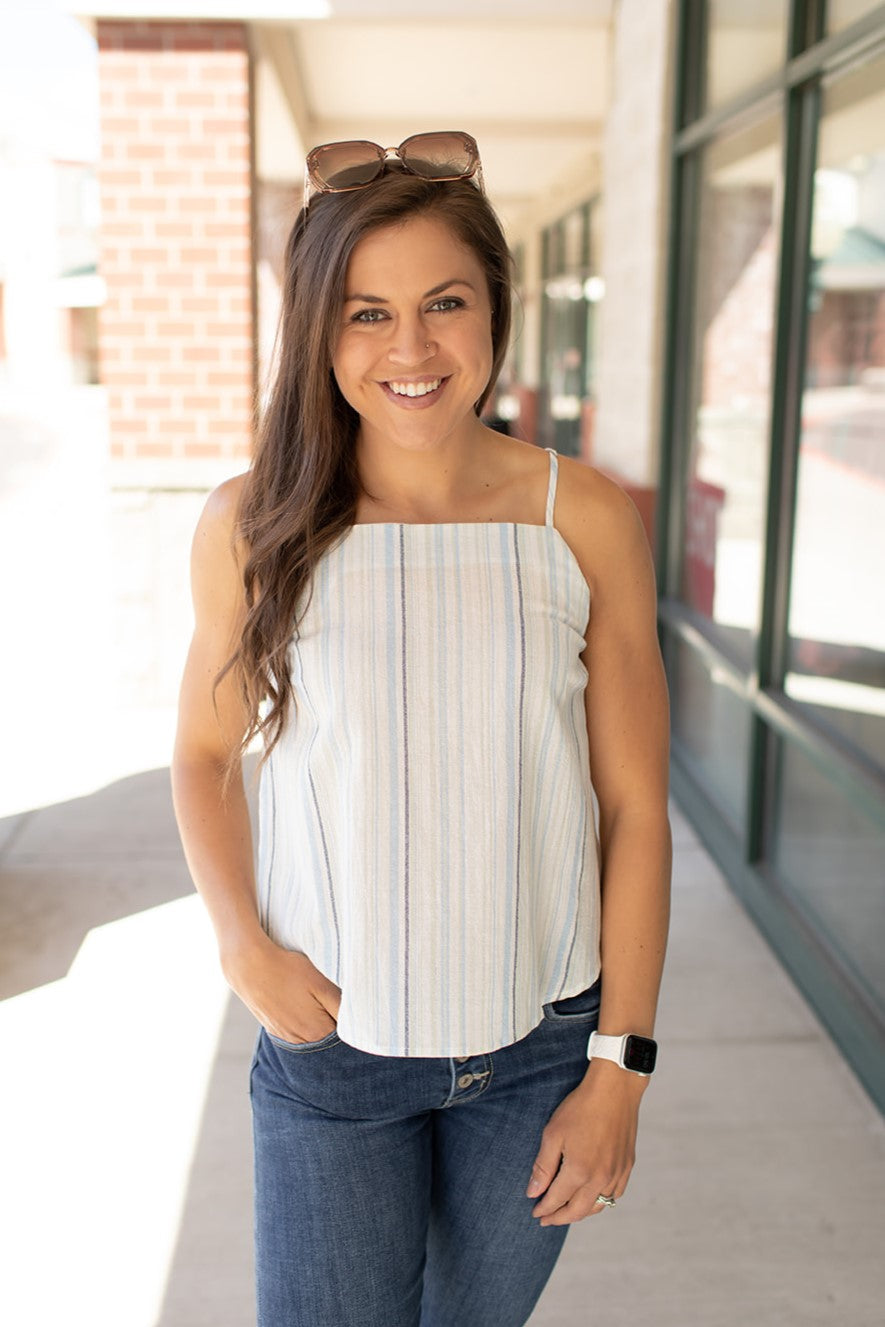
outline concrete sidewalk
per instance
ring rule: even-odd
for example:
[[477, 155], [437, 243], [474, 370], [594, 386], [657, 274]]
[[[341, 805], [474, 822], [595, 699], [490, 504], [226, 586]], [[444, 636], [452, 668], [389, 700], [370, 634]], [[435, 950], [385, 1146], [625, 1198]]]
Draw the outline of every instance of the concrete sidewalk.
[[[0, 1028], [6, 1087], [0, 1098], [0, 1173], [3, 1177], [1, 1322], [17, 1327], [247, 1327], [254, 1322], [251, 1255], [251, 1144], [246, 1078], [256, 1024], [220, 980], [210, 928], [183, 864], [171, 807], [168, 769], [155, 769], [118, 780], [97, 792], [0, 821]], [[673, 923], [659, 1022], [660, 1068], [644, 1100], [637, 1166], [628, 1193], [615, 1210], [575, 1225], [530, 1327], [672, 1327], [880, 1327], [885, 1321], [882, 1251], [885, 1228], [885, 1130], [882, 1119], [723, 881], [682, 817], [673, 811], [676, 858]]]

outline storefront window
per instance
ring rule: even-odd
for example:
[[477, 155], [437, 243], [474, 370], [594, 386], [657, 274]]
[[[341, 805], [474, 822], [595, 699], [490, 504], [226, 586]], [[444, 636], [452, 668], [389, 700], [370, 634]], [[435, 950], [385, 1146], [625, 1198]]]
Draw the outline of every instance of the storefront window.
[[807, 357], [802, 417], [789, 624], [790, 650], [785, 692], [885, 766], [885, 59], [854, 71], [826, 88], [815, 179]]
[[885, 805], [881, 793], [885, 764], [885, 4], [864, 0], [773, 0], [769, 3], [682, 0], [678, 10], [685, 63], [674, 144], [673, 331], [665, 363], [665, 396], [661, 627], [672, 702], [674, 788], [754, 916], [880, 1105], [885, 1109], [885, 964]]
[[828, 35], [838, 32], [854, 23], [881, 4], [881, 0], [828, 0], [827, 8], [826, 29]]
[[767, 854], [798, 905], [813, 918], [848, 965], [852, 967], [880, 1007], [885, 1008], [885, 966], [882, 962], [882, 943], [885, 932], [885, 883], [882, 870], [885, 859], [885, 832], [840, 793], [801, 752], [787, 743], [779, 743], [773, 830]]
[[786, 52], [788, 13], [788, 0], [769, 0], [764, 4], [748, 4], [743, 0], [708, 0], [707, 21], [706, 108], [716, 108], [782, 67]]
[[671, 693], [673, 739], [682, 761], [736, 832], [740, 835], [745, 819], [747, 770], [749, 757], [750, 717], [745, 701], [731, 689], [729, 675], [715, 667], [710, 669], [696, 652], [684, 642], [674, 637], [668, 640], [666, 661]]
[[[584, 401], [585, 431], [589, 432], [589, 445], [592, 452], [592, 413], [598, 398], [598, 386], [601, 345], [600, 336], [601, 306], [605, 287], [601, 274], [603, 239], [603, 208], [596, 205], [589, 208], [589, 225], [588, 236], [589, 246], [587, 267], [589, 273], [584, 282], [583, 290], [585, 305], [586, 327], [583, 397]], [[588, 411], [591, 417], [587, 419]]]
[[692, 376], [694, 399], [686, 483], [680, 597], [693, 610], [708, 620], [721, 645], [739, 663], [749, 666], [753, 634], [758, 628], [769, 429], [775, 295], [781, 186], [779, 133], [775, 122], [770, 120], [715, 143], [704, 154], [698, 242]]
[[546, 445], [552, 445], [561, 453], [591, 459], [593, 415], [599, 346], [598, 341], [599, 306], [604, 290], [601, 275], [599, 205], [588, 203], [573, 211], [543, 233], [543, 349], [542, 382], [544, 404], [542, 426]]

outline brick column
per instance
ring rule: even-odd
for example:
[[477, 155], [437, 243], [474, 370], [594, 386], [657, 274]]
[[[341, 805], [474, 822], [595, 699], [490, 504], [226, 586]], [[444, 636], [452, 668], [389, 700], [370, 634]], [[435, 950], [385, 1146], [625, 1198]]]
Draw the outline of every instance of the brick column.
[[250, 67], [245, 26], [240, 23], [100, 20], [97, 25], [101, 100], [101, 273], [107, 284], [107, 300], [100, 314], [100, 377], [107, 387], [112, 459], [117, 462], [237, 461], [233, 468], [245, 468], [250, 449], [254, 372], [254, 344], [250, 145]]

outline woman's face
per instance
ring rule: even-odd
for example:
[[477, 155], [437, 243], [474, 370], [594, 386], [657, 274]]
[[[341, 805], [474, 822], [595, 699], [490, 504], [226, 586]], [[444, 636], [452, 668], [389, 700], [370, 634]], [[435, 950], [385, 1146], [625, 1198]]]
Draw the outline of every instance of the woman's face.
[[488, 383], [492, 367], [491, 306], [485, 274], [474, 252], [462, 244], [444, 222], [419, 215], [404, 222], [368, 233], [355, 247], [349, 261], [333, 371], [343, 396], [360, 416], [362, 437], [389, 440], [408, 447], [427, 448], [477, 426], [474, 406]]

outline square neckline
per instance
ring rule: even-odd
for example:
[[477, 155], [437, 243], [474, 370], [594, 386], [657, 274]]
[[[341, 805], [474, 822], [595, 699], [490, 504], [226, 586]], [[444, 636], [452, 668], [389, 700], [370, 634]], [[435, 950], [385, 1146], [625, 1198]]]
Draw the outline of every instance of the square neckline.
[[592, 596], [592, 592], [576, 556], [569, 543], [554, 524], [552, 519], [558, 473], [558, 454], [553, 448], [545, 447], [551, 459], [547, 499], [547, 519], [544, 524], [532, 522], [502, 521], [424, 522], [387, 521], [354, 522], [348, 527], [338, 545], [342, 548], [356, 529], [375, 529], [432, 530], [479, 529], [492, 530], [506, 528], [514, 530], [535, 530], [551, 532], [564, 551], [568, 564], [577, 575], [588, 600], [588, 612]]
[[439, 528], [458, 529], [479, 526], [495, 528], [506, 527], [516, 529], [555, 529], [553, 522], [553, 512], [558, 476], [558, 454], [554, 448], [544, 447], [550, 456], [549, 467], [546, 512], [545, 523], [494, 520], [488, 521], [429, 522], [389, 521], [354, 522], [349, 526], [348, 533], [355, 528], [377, 526], [383, 528], [391, 528], [404, 527], [420, 529], [434, 529]]

